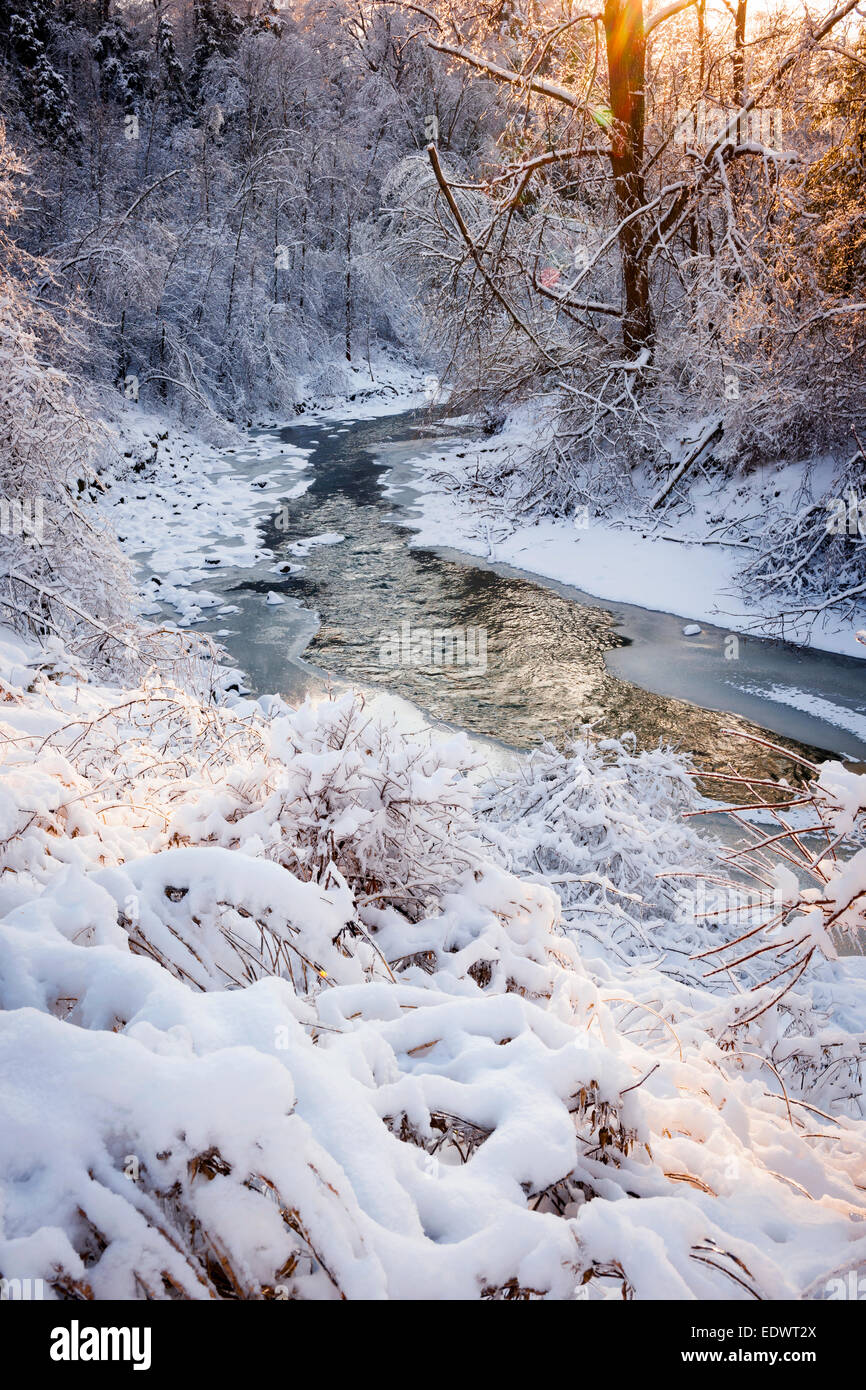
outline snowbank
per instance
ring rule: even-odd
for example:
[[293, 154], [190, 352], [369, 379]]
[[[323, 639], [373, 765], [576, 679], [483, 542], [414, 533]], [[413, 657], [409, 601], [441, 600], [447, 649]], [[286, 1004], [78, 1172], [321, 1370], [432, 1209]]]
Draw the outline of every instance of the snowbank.
[[[412, 365], [389, 358], [358, 364], [340, 361], [317, 373], [302, 378], [298, 386], [298, 401], [295, 407], [297, 416], [305, 422], [322, 421], [348, 422], [381, 417], [423, 407], [448, 396], [434, 374]], [[273, 426], [277, 423], [271, 418], [261, 423]]]
[[[521, 514], [507, 480], [513, 476], [515, 461], [527, 458], [545, 439], [544, 403], [517, 409], [497, 436], [423, 454], [415, 463], [418, 502], [405, 520], [416, 531], [415, 546], [445, 545], [576, 587], [598, 599], [628, 603], [759, 636], [779, 636], [774, 607], [769, 601], [746, 606], [738, 589], [738, 575], [756, 552], [736, 537], [735, 527], [751, 513], [756, 521], [785, 504], [793, 509], [804, 482], [804, 466], [763, 467], [748, 481], [705, 476], [691, 482], [691, 510], [666, 513], [663, 519], [646, 511], [617, 518], [594, 516], [583, 506], [566, 520]], [[863, 659], [866, 650], [855, 634], [866, 622], [865, 608], [852, 620], [831, 609], [815, 621], [789, 622], [784, 635], [788, 640]], [[813, 466], [813, 486], [830, 490], [834, 465], [824, 459]], [[500, 480], [494, 489], [473, 482], [480, 468], [482, 476]]]

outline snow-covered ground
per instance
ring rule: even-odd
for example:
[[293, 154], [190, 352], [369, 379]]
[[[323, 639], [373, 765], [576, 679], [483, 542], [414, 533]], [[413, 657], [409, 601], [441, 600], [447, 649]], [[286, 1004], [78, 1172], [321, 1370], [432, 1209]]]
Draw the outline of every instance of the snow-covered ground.
[[[206, 580], [222, 562], [240, 568], [252, 567], [266, 555], [257, 530], [266, 506], [264, 499], [279, 486], [280, 499], [287, 497], [286, 473], [293, 470], [298, 476], [290, 495], [300, 495], [310, 484], [303, 474], [307, 453], [268, 434], [254, 445], [245, 437], [222, 449], [211, 448], [190, 430], [130, 407], [117, 424], [117, 475], [108, 481], [101, 506], [116, 531], [126, 554], [140, 562], [146, 560], [153, 573], [139, 609], [143, 616], [155, 614], [163, 603], [175, 609], [180, 626], [194, 623], [206, 609], [221, 608], [223, 600], [206, 590], [192, 590], [192, 586]], [[252, 479], [240, 475], [233, 460], [252, 459], [259, 455], [279, 456], [279, 464]], [[138, 463], [140, 472], [128, 471]]]
[[[417, 530], [415, 545], [445, 545], [570, 585], [600, 599], [624, 602], [759, 636], [779, 636], [770, 606], [747, 607], [737, 592], [736, 575], [755, 553], [740, 543], [729, 544], [731, 529], [751, 515], [759, 520], [772, 505], [796, 498], [803, 481], [804, 466], [765, 467], [748, 480], [723, 481], [697, 473], [691, 480], [692, 511], [660, 518], [646, 514], [615, 521], [594, 517], [581, 508], [571, 520], [548, 519], [525, 522], [516, 516], [506, 487], [497, 492], [472, 487], [472, 477], [479, 465], [489, 475], [535, 445], [546, 427], [540, 405], [518, 408], [497, 436], [421, 454], [415, 467], [418, 502], [408, 521]], [[814, 624], [788, 625], [784, 637], [828, 651], [866, 659], [866, 648], [855, 635], [866, 626], [866, 605], [851, 622], [830, 611]], [[813, 465], [813, 486], [829, 488], [834, 465], [828, 460]]]
[[[5, 1279], [44, 1279], [45, 1296], [337, 1298], [767, 1298], [832, 1296], [839, 1272], [866, 1266], [863, 1115], [860, 1077], [866, 962], [818, 957], [789, 1000], [742, 1026], [754, 964], [709, 982], [691, 956], [715, 940], [657, 874], [698, 868], [704, 849], [679, 818], [693, 795], [678, 761], [607, 742], [546, 754], [491, 789], [480, 807], [465, 775], [474, 758], [464, 738], [411, 739], [376, 720], [352, 694], [291, 710], [273, 696], [215, 706], [152, 675], [140, 690], [89, 682], [61, 652], [4, 635], [0, 641], [3, 777], [0, 812], [0, 1266]], [[847, 815], [866, 799], [866, 784], [850, 777], [837, 785]]]
[[[382, 417], [420, 407], [445, 398], [436, 376], [416, 367], [393, 360], [386, 359], [367, 364], [342, 363], [330, 375], [330, 389], [323, 389], [322, 376], [302, 378], [298, 388], [299, 402], [296, 407], [297, 417], [305, 422], [317, 420], [338, 422], [344, 426], [353, 421]], [[264, 425], [281, 423], [269, 418], [257, 422]]]

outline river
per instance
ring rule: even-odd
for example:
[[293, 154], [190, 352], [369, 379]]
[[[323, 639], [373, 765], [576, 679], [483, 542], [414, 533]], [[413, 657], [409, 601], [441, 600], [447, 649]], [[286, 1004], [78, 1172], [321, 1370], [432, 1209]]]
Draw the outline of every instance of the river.
[[[234, 568], [224, 552], [203, 586], [226, 601], [196, 626], [217, 636], [256, 692], [276, 690], [292, 701], [332, 680], [383, 689], [412, 703], [433, 719], [514, 748], [529, 748], [541, 738], [562, 739], [588, 721], [610, 735], [632, 730], [645, 747], [663, 739], [693, 754], [698, 765], [720, 769], [732, 762], [753, 771], [792, 771], [792, 765], [726, 731], [767, 733], [815, 756], [840, 756], [866, 762], [866, 730], [859, 736], [866, 668], [856, 660], [757, 638], [741, 639], [736, 665], [723, 656], [727, 631], [702, 624], [700, 635], [684, 638], [682, 617], [604, 601], [563, 585], [447, 550], [412, 548], [407, 516], [413, 500], [411, 459], [422, 452], [433, 427], [424, 412], [410, 412], [360, 421], [302, 420], [277, 431], [251, 431], [250, 449], [233, 451], [233, 468], [251, 478], [270, 472], [271, 483], [262, 499], [261, 538], [273, 554], [250, 568]], [[432, 629], [484, 635], [486, 652], [472, 664], [419, 666], [399, 659], [408, 650], [393, 638]], [[281, 490], [279, 441], [310, 451], [305, 469]], [[800, 693], [803, 710], [770, 698], [779, 687]], [[822, 709], [851, 714], [849, 730], [822, 716]], [[303, 495], [295, 497], [299, 475], [309, 483]], [[448, 442], [439, 426], [434, 438], [440, 447]], [[382, 486], [386, 475], [395, 486], [387, 497]]]

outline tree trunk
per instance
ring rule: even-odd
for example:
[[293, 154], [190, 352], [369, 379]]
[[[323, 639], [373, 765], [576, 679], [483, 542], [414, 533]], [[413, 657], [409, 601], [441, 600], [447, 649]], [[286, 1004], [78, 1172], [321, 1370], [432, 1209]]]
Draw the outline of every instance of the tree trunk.
[[619, 240], [624, 296], [623, 340], [626, 350], [636, 353], [652, 345], [654, 328], [649, 281], [649, 255], [644, 236], [643, 218], [636, 214], [646, 201], [643, 174], [645, 107], [645, 32], [642, 0], [605, 0], [604, 14], [611, 108], [614, 122], [611, 134], [611, 161], [617, 217], [621, 224]]
[[707, 65], [706, 4], [708, 0], [698, 0], [696, 9], [697, 13], [698, 39], [700, 63], [699, 74], [699, 83], [702, 91], [704, 87]]
[[352, 296], [351, 279], [352, 233], [352, 216], [350, 207], [347, 211], [345, 287], [345, 353], [347, 361], [351, 361]]
[[[742, 107], [745, 96], [745, 81], [744, 54], [746, 30], [747, 6], [747, 0], [737, 0], [735, 20], [735, 40], [733, 60], [733, 96], [736, 108]], [[743, 135], [738, 120], [737, 138], [739, 143]]]

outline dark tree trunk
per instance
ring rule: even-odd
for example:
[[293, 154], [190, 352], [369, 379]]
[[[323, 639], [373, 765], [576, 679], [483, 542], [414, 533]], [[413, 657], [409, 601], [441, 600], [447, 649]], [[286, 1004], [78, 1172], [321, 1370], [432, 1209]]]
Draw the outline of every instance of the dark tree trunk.
[[345, 353], [347, 361], [351, 361], [352, 296], [351, 279], [352, 233], [352, 220], [351, 209], [347, 209], [346, 254], [345, 285]]
[[614, 121], [611, 137], [611, 161], [617, 217], [622, 224], [619, 235], [624, 297], [623, 341], [626, 350], [636, 353], [653, 344], [654, 323], [650, 296], [648, 250], [644, 235], [644, 219], [637, 214], [645, 201], [643, 172], [645, 107], [645, 32], [642, 0], [605, 0], [604, 14], [611, 108]]

